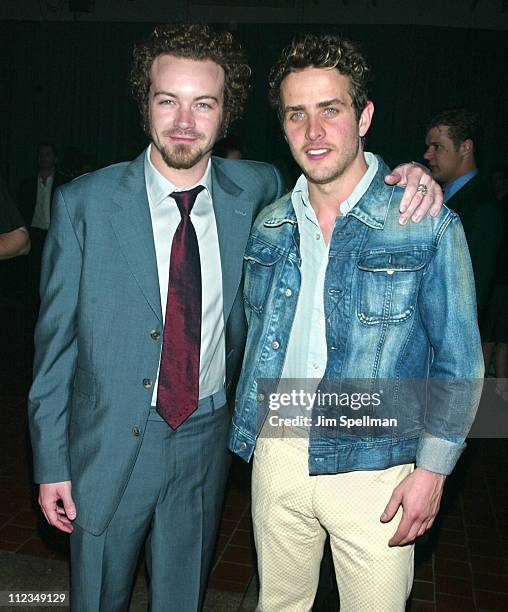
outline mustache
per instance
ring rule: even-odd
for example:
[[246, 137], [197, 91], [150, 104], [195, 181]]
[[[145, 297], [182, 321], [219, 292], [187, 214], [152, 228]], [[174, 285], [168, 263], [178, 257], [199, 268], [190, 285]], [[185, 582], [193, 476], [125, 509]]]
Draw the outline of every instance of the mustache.
[[203, 138], [203, 134], [199, 132], [193, 130], [189, 130], [173, 129], [171, 130], [166, 130], [162, 132], [163, 136], [170, 137], [189, 137], [198, 139]]

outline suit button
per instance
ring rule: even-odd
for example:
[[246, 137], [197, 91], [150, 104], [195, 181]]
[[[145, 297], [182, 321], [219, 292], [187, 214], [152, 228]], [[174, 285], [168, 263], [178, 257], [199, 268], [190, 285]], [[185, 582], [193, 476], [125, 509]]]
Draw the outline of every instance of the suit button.
[[154, 341], [158, 341], [160, 338], [161, 334], [161, 332], [155, 329], [150, 331], [150, 336]]
[[241, 442], [243, 443], [239, 443], [241, 444], [239, 445], [241, 450], [245, 450], [247, 448], [247, 444], [245, 442]]
[[279, 349], [280, 345], [278, 341], [274, 340], [271, 345], [274, 350], [275, 350]]
[[138, 437], [141, 435], [141, 429], [137, 426], [135, 426], [132, 428], [132, 432], [133, 436]]
[[146, 389], [150, 389], [152, 386], [152, 380], [148, 378], [144, 378], [142, 383], [144, 388]]

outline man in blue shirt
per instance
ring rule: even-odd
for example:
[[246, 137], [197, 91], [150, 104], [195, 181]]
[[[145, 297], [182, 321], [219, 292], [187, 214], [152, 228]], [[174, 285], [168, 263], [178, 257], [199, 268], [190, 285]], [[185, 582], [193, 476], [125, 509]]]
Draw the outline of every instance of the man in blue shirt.
[[465, 231], [474, 271], [480, 329], [491, 288], [500, 238], [500, 218], [493, 201], [489, 186], [480, 172], [477, 161], [480, 136], [480, 126], [478, 116], [467, 109], [455, 109], [440, 113], [431, 120], [427, 126], [425, 158], [435, 179], [444, 186], [444, 202], [459, 215]]

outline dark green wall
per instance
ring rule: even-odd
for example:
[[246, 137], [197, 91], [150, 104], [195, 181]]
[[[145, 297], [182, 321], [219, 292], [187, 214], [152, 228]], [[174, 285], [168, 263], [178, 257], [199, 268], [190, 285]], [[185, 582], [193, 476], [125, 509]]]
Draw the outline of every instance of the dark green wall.
[[[0, 172], [6, 176], [14, 194], [19, 180], [34, 169], [36, 143], [41, 140], [53, 140], [61, 150], [69, 146], [76, 146], [94, 155], [99, 165], [134, 157], [146, 144], [126, 82], [133, 43], [149, 33], [151, 24], [141, 24], [0, 22]], [[361, 43], [373, 67], [374, 76], [372, 95], [376, 108], [367, 148], [380, 153], [391, 163], [402, 160], [420, 159], [423, 151], [424, 125], [429, 116], [447, 107], [464, 105], [480, 112], [485, 128], [484, 163], [492, 165], [508, 155], [508, 129], [505, 112], [508, 89], [506, 70], [508, 44], [505, 32], [409, 26], [369, 26], [334, 27], [340, 32]], [[266, 102], [266, 80], [268, 69], [280, 50], [303, 27], [290, 25], [239, 24], [236, 34], [245, 46], [254, 72], [253, 89], [246, 120], [237, 130], [244, 135], [246, 152], [249, 157], [271, 161], [289, 157], [275, 117]], [[324, 31], [322, 26], [309, 26], [308, 30]]]

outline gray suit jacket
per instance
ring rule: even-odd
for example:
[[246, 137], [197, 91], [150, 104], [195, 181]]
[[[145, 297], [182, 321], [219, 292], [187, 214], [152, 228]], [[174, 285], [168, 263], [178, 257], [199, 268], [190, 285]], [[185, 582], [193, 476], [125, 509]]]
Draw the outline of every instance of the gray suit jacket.
[[[143, 154], [132, 162], [114, 165], [77, 179], [56, 191], [52, 219], [46, 242], [41, 283], [41, 309], [35, 337], [36, 347], [33, 384], [29, 399], [29, 420], [34, 459], [35, 482], [44, 483], [72, 480], [72, 493], [78, 509], [77, 523], [92, 533], [101, 534], [115, 511], [136, 459], [150, 407], [153, 388], [144, 388], [146, 379], [156, 380], [163, 326], [154, 242], [145, 183]], [[280, 177], [272, 166], [260, 163], [212, 158], [213, 204], [217, 222], [222, 271], [224, 318], [226, 325], [226, 385], [230, 384], [241, 361], [245, 334], [241, 287], [243, 254], [251, 225], [259, 209], [277, 198], [281, 191]]]

